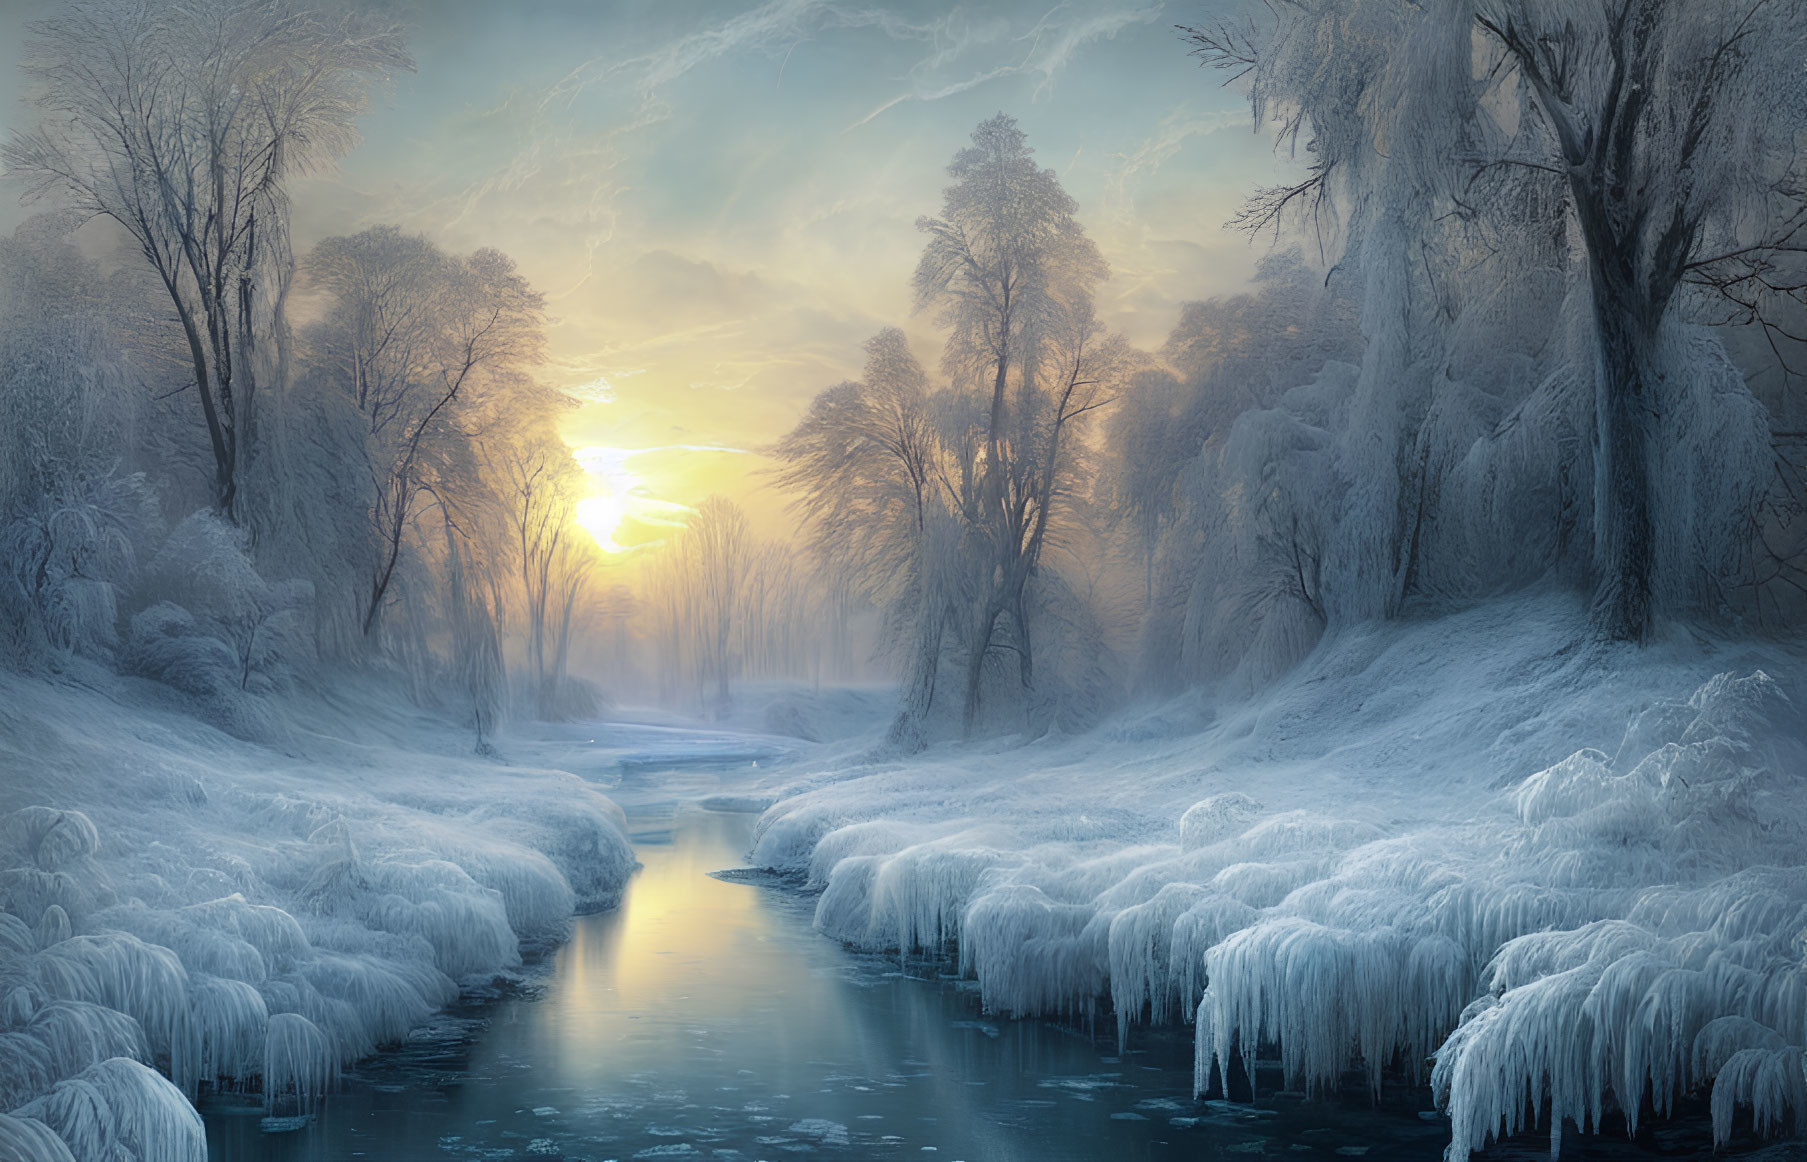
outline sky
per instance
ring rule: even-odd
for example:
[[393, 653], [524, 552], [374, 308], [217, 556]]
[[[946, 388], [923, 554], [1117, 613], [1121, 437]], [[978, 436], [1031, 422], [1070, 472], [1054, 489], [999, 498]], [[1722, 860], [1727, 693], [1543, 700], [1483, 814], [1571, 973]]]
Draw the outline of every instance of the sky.
[[[629, 514], [619, 543], [645, 542], [712, 491], [734, 496], [766, 531], [783, 529], [782, 498], [761, 477], [764, 449], [799, 418], [814, 393], [859, 373], [862, 342], [885, 324], [905, 326], [925, 364], [935, 365], [938, 339], [929, 320], [913, 316], [908, 282], [922, 243], [914, 221], [938, 210], [947, 164], [978, 122], [1002, 110], [1018, 118], [1043, 165], [1055, 169], [1114, 271], [1100, 295], [1105, 320], [1145, 347], [1158, 347], [1184, 302], [1237, 290], [1267, 245], [1222, 228], [1245, 194], [1291, 168], [1251, 126], [1246, 101], [1196, 64], [1173, 26], [1219, 20], [1236, 0], [1017, 0], [963, 4], [940, 0], [774, 0], [763, 4], [686, 0], [371, 0], [408, 27], [417, 72], [394, 79], [362, 121], [363, 143], [334, 170], [293, 187], [296, 244], [392, 222], [453, 250], [500, 247], [547, 296], [553, 319], [546, 379], [585, 401], [570, 414], [564, 434], [594, 471], [593, 524]], [[0, 51], [0, 131], [27, 122], [14, 51]], [[0, 46], [17, 46], [30, 18], [55, 6], [50, 0], [0, 0]], [[16, 190], [0, 188], [0, 231], [22, 218]]]

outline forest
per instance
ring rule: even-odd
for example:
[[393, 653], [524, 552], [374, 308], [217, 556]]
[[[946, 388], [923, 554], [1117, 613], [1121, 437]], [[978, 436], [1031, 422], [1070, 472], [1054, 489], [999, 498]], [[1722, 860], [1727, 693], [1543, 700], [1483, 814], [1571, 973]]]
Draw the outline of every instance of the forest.
[[[572, 432], [583, 397], [558, 354], [566, 295], [472, 235], [346, 214], [322, 232], [298, 192], [357, 155], [363, 127], [417, 71], [410, 31], [381, 5], [267, 0], [57, 0], [6, 50], [30, 100], [0, 149], [0, 179], [26, 211], [0, 246], [0, 801], [0, 1083], [0, 1159], [208, 1158], [196, 1100], [212, 1090], [261, 1093], [267, 1117], [311, 1115], [340, 1074], [489, 977], [522, 971], [521, 946], [621, 900], [636, 864], [631, 789], [565, 771], [567, 745], [618, 724], [685, 722], [737, 763], [748, 736], [790, 757], [734, 792], [760, 808], [749, 862], [821, 891], [814, 926], [851, 947], [936, 958], [977, 983], [985, 1014], [1192, 1028], [1199, 1099], [1256, 1084], [1271, 1058], [1286, 1092], [1402, 1085], [1434, 1095], [1452, 1161], [1525, 1130], [1619, 1132], [1699, 1106], [1713, 1148], [1791, 1133], [1807, 1105], [1807, 896], [1801, 687], [1807, 600], [1807, 18], [1784, 0], [1282, 0], [1165, 11], [1149, 67], [1231, 95], [1281, 167], [1222, 225], [1256, 256], [1245, 284], [1181, 303], [1150, 344], [1110, 291], [1114, 258], [1036, 142], [1033, 102], [939, 138], [942, 195], [889, 226], [915, 264], [873, 272], [900, 304], [751, 445], [748, 490], [661, 499]], [[884, 23], [830, 4], [796, 39]], [[140, 827], [185, 818], [167, 844]]]

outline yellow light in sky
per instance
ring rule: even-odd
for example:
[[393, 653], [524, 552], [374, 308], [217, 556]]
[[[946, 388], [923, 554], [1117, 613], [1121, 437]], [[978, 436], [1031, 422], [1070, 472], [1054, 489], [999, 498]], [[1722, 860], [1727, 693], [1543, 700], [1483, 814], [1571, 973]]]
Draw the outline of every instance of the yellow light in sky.
[[624, 498], [613, 495], [592, 495], [579, 501], [576, 507], [575, 519], [580, 526], [590, 533], [601, 549], [611, 553], [623, 551], [623, 547], [615, 542], [614, 535], [619, 530], [626, 513]]
[[626, 450], [592, 446], [574, 450], [574, 456], [585, 469], [591, 481], [592, 494], [580, 500], [576, 507], [575, 519], [595, 540], [605, 553], [625, 552], [627, 548], [617, 542], [616, 535], [629, 515], [635, 494], [641, 483], [637, 475], [627, 469], [625, 462], [631, 452]]
[[[746, 455], [746, 450], [717, 445], [674, 444], [630, 449], [593, 445], [575, 448], [572, 453], [589, 477], [592, 493], [577, 503], [574, 521], [588, 532], [605, 553], [626, 553], [657, 542], [656, 536], [650, 541], [643, 535], [656, 530], [682, 528], [695, 510], [690, 505], [655, 496], [640, 474], [626, 467], [629, 459], [658, 456], [688, 458], [694, 463], [697, 456]], [[698, 484], [676, 465], [668, 462], [660, 473], [670, 485], [699, 496], [708, 489], [687, 488], [685, 483]]]

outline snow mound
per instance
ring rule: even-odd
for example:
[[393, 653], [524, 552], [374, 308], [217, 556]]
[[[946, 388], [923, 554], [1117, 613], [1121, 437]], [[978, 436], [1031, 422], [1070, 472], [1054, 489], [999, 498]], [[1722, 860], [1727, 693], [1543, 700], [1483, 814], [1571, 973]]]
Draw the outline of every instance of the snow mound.
[[[1377, 1094], [1389, 1069], [1429, 1084], [1452, 1120], [1451, 1162], [1503, 1135], [1546, 1124], [1558, 1144], [1565, 1124], [1597, 1131], [1607, 1115], [1668, 1117], [1682, 1094], [1710, 1094], [1717, 1142], [1745, 1110], [1758, 1133], [1775, 1133], [1803, 1109], [1807, 982], [1800, 940], [1807, 927], [1807, 723], [1765, 669], [1713, 675], [1683, 701], [1657, 693], [1687, 669], [1665, 661], [1637, 674], [1648, 701], [1626, 710], [1624, 672], [1527, 633], [1499, 647], [1495, 611], [1474, 615], [1491, 648], [1479, 675], [1457, 646], [1406, 630], [1336, 642], [1283, 685], [1189, 741], [1100, 738], [994, 754], [942, 755], [909, 767], [856, 769], [813, 781], [761, 817], [754, 861], [822, 884], [817, 925], [859, 947], [954, 952], [990, 1011], [1020, 1015], [1112, 1013], [1124, 1042], [1139, 1023], [1194, 1022], [1200, 1095], [1219, 1086], [1226, 1066], [1278, 1059], [1286, 1087], [1322, 1094], [1357, 1068]], [[1165, 803], [1168, 831], [1144, 813]]]
[[49, 1094], [13, 1112], [15, 1119], [36, 1119], [54, 1131], [77, 1162], [206, 1162], [207, 1152], [203, 1121], [180, 1090], [151, 1068], [129, 1058], [113, 1058], [96, 1063], [76, 1077], [59, 1083]]
[[613, 906], [635, 865], [619, 808], [573, 775], [425, 754], [432, 738], [402, 738], [418, 751], [315, 737], [321, 753], [302, 760], [222, 735], [189, 719], [0, 674], [0, 853], [0, 1112], [0, 1154], [51, 1127], [76, 1158], [180, 1160], [191, 1155], [177, 1112], [207, 1090], [262, 1091], [270, 1112], [309, 1113], [350, 1062], [401, 1040], [470, 985], [519, 969], [524, 943], [562, 938], [575, 910]]

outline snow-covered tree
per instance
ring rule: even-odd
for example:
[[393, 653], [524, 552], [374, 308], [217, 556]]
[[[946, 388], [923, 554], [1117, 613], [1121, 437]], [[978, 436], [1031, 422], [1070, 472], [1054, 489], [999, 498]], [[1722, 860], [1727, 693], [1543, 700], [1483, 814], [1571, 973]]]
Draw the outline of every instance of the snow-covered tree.
[[[1302, 182], [1262, 191], [1245, 211], [1244, 224], [1270, 226], [1289, 210], [1309, 209], [1321, 231], [1341, 232], [1346, 260], [1362, 269], [1367, 353], [1351, 431], [1366, 434], [1344, 448], [1355, 491], [1340, 533], [1350, 567], [1336, 571], [1339, 584], [1374, 596], [1349, 606], [1356, 616], [1393, 608], [1411, 566], [1407, 492], [1410, 395], [1393, 386], [1425, 377], [1418, 357], [1437, 304], [1437, 280], [1479, 260], [1495, 283], [1521, 278], [1551, 240], [1572, 251], [1585, 283], [1575, 302], [1591, 322], [1584, 381], [1592, 384], [1596, 622], [1611, 637], [1643, 639], [1664, 588], [1687, 589], [1686, 574], [1717, 569], [1726, 551], [1686, 531], [1708, 525], [1744, 532], [1737, 510], [1769, 470], [1760, 410], [1723, 386], [1710, 355], [1680, 334], [1688, 285], [1721, 293], [1757, 312], [1795, 287], [1775, 275], [1784, 256], [1801, 250], [1807, 221], [1801, 150], [1807, 23], [1779, 0], [1676, 4], [1667, 0], [1537, 0], [1358, 0], [1344, 4], [1275, 4], [1265, 26], [1193, 33], [1202, 56], [1247, 78], [1257, 119], [1273, 118], [1283, 141], [1304, 141], [1312, 159]], [[1717, 485], [1665, 470], [1708, 432], [1681, 430], [1678, 419], [1706, 405], [1744, 417], [1712, 428], [1724, 477]], [[1458, 227], [1469, 244], [1488, 238], [1500, 245], [1445, 246]], [[1693, 401], [1703, 390], [1717, 393], [1711, 406]]]
[[899, 329], [887, 328], [868, 341], [864, 377], [820, 392], [801, 421], [773, 450], [781, 465], [777, 480], [795, 495], [794, 506], [814, 554], [835, 575], [884, 612], [888, 635], [910, 665], [904, 714], [929, 706], [941, 661], [939, 643], [949, 598], [930, 552], [931, 537], [946, 524], [953, 493], [941, 477], [944, 465], [928, 378]]
[[222, 512], [240, 518], [239, 485], [257, 440], [260, 378], [286, 376], [284, 307], [291, 280], [286, 182], [343, 154], [352, 145], [368, 82], [411, 65], [397, 29], [350, 15], [328, 16], [296, 8], [284, 0], [207, 0], [178, 4], [125, 0], [77, 0], [36, 26], [24, 62], [44, 119], [4, 145], [4, 166], [38, 193], [59, 197], [122, 228], [166, 291], [186, 340], [196, 401], [212, 455], [214, 500]]
[[131, 463], [139, 391], [130, 366], [119, 356], [95, 270], [63, 236], [68, 220], [40, 215], [0, 244], [0, 314], [8, 323], [0, 333], [0, 487], [0, 652], [17, 662], [72, 653], [107, 658], [115, 641], [118, 600], [147, 534], [155, 530], [157, 503], [146, 479]]
[[449, 256], [423, 238], [384, 226], [321, 242], [307, 258], [308, 276], [334, 297], [327, 317], [311, 337], [330, 384], [348, 395], [364, 420], [363, 461], [369, 489], [363, 512], [369, 533], [361, 621], [366, 636], [374, 630], [402, 560], [412, 520], [429, 487], [442, 494], [456, 491], [460, 446], [479, 434], [465, 426], [539, 360], [543, 342], [544, 301], [501, 252], [485, 249], [466, 257]]
[[1073, 421], [1107, 402], [1128, 362], [1121, 341], [1109, 335], [1095, 317], [1091, 292], [1109, 269], [1075, 217], [1077, 206], [1051, 171], [1041, 169], [1015, 120], [1002, 114], [981, 124], [952, 163], [941, 216], [918, 221], [928, 240], [914, 276], [917, 303], [950, 330], [942, 363], [956, 390], [979, 394], [985, 402], [971, 439], [977, 454], [972, 485], [956, 502], [966, 529], [963, 546], [979, 581], [958, 631], [966, 663], [963, 720], [969, 733], [979, 712], [985, 668], [994, 650], [1006, 645], [1015, 654], [1021, 691], [1035, 685], [1028, 592], [1046, 544], [1051, 516], [1060, 501]]

